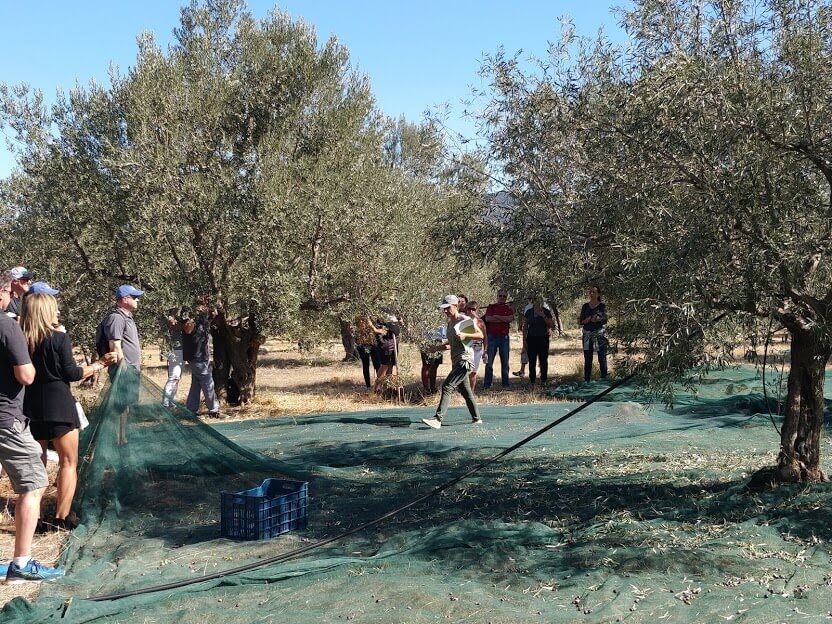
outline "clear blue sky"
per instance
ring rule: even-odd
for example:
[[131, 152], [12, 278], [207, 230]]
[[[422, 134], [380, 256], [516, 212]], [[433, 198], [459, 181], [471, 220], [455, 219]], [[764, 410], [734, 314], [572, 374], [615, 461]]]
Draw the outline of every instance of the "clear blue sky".
[[[278, 3], [279, 7], [315, 26], [321, 40], [333, 34], [349, 48], [354, 65], [369, 77], [380, 108], [389, 115], [419, 119], [425, 110], [444, 104], [450, 105], [449, 127], [465, 135], [473, 135], [473, 125], [464, 119], [462, 102], [479, 81], [477, 74], [483, 55], [503, 46], [507, 51], [523, 50], [526, 55], [545, 56], [547, 41], [557, 37], [559, 16], [571, 15], [580, 33], [592, 36], [602, 25], [609, 35], [621, 37], [608, 0], [586, 0], [579, 2], [560, 0], [420, 0], [291, 0]], [[173, 0], [0, 0], [0, 80], [8, 84], [26, 82], [42, 90], [50, 102], [58, 88], [66, 89], [93, 78], [106, 85], [108, 65], [112, 62], [123, 71], [133, 62], [136, 52], [135, 36], [143, 30], [153, 31], [161, 44], [166, 45], [178, 20], [180, 2]], [[0, 177], [6, 177], [15, 164], [4, 140], [0, 142]], [[275, 4], [267, 0], [249, 0], [249, 6], [256, 17], [263, 17]]]

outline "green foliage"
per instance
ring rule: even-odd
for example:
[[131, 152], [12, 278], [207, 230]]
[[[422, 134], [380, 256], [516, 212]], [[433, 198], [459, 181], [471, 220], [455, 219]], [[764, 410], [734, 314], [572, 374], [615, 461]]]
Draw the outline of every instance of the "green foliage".
[[[639, 0], [620, 14], [630, 40], [616, 47], [600, 35], [596, 40], [579, 39], [567, 23], [560, 40], [550, 44], [550, 56], [528, 71], [516, 59], [499, 52], [487, 60], [483, 73], [491, 82], [490, 99], [480, 118], [490, 140], [491, 162], [513, 200], [497, 218], [482, 212], [483, 231], [499, 235], [511, 251], [498, 262], [505, 272], [519, 274], [525, 266], [553, 285], [564, 285], [595, 275], [622, 319], [617, 328], [627, 352], [647, 354], [657, 377], [681, 376], [690, 366], [723, 362], [750, 317], [771, 318], [795, 332], [811, 331], [819, 338], [819, 357], [828, 357], [828, 330], [832, 317], [830, 253], [832, 249], [832, 78], [826, 69], [832, 60], [832, 12], [826, 2], [703, 2]], [[685, 338], [722, 310], [738, 315], [736, 321], [706, 332], [708, 341], [693, 343]]]
[[263, 20], [254, 20], [241, 1], [217, 0], [183, 7], [173, 45], [163, 51], [149, 34], [140, 35], [136, 63], [123, 75], [111, 71], [111, 86], [78, 86], [46, 111], [40, 95], [24, 87], [0, 87], [0, 115], [20, 143], [20, 172], [2, 185], [5, 256], [19, 258], [64, 290], [64, 307], [77, 331], [88, 339], [114, 285], [128, 280], [149, 291], [144, 306], [155, 311], [139, 317], [151, 331], [155, 312], [206, 291], [228, 310], [243, 315], [256, 310], [260, 330], [267, 334], [282, 333], [306, 339], [333, 332], [336, 318], [387, 305], [406, 310], [418, 301], [436, 299], [455, 261], [430, 242], [426, 226], [441, 214], [451, 195], [442, 139], [432, 124], [390, 120], [377, 112], [367, 79], [352, 69], [347, 50], [333, 38], [321, 43], [310, 26], [276, 10]]

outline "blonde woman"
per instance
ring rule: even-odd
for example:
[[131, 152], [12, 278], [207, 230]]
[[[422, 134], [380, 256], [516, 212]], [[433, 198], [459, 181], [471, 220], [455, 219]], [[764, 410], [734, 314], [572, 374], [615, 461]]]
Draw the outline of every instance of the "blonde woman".
[[45, 523], [54, 527], [70, 529], [75, 528], [68, 518], [77, 483], [78, 442], [80, 425], [75, 401], [68, 383], [85, 379], [116, 361], [116, 353], [108, 353], [95, 363], [83, 367], [76, 364], [70, 339], [59, 324], [57, 303], [54, 296], [59, 292], [43, 282], [36, 282], [23, 300], [21, 312], [21, 325], [36, 372], [35, 380], [27, 389], [24, 399], [23, 412], [30, 421], [31, 434], [41, 445], [45, 464], [48, 442], [52, 443], [59, 457], [59, 469], [56, 483], [57, 497], [55, 520]]

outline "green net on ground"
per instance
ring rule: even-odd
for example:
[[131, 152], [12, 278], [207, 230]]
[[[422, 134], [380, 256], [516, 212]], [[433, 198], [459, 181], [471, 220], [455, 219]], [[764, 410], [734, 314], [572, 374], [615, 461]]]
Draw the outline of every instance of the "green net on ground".
[[[96, 412], [86, 440], [94, 440], [78, 501], [84, 523], [72, 536], [65, 560], [68, 578], [45, 588], [34, 606], [17, 599], [2, 613], [7, 621], [119, 622], [141, 617], [142, 621], [177, 622], [341, 621], [362, 622], [719, 622], [826, 621], [832, 604], [832, 485], [786, 487], [757, 496], [743, 492], [750, 471], [775, 462], [778, 439], [767, 414], [755, 370], [743, 368], [711, 374], [699, 387], [699, 396], [681, 394], [675, 408], [639, 403], [631, 391], [595, 405], [467, 481], [387, 522], [292, 561], [175, 590], [96, 604], [81, 597], [189, 578], [276, 554], [362, 524], [453, 477], [574, 408], [572, 403], [483, 408], [484, 427], [469, 426], [465, 408], [452, 409], [441, 431], [427, 429], [419, 421], [429, 409], [396, 409], [226, 423], [211, 429], [183, 411], [162, 409], [160, 389], [142, 381], [139, 405], [123, 420], [118, 414], [128, 380], [117, 378]], [[308, 478], [313, 499], [308, 529], [264, 542], [248, 543], [218, 539], [218, 491], [242, 489], [278, 475]], [[824, 437], [824, 458], [832, 451]], [[567, 388], [573, 397], [583, 388]]]

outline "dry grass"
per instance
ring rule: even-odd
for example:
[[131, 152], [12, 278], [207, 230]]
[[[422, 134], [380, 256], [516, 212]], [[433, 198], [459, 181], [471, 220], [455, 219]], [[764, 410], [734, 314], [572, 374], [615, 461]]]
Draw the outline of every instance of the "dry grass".
[[[257, 394], [252, 405], [228, 410], [228, 415], [234, 418], [298, 415], [325, 412], [358, 411], [368, 409], [422, 406], [433, 407], [438, 403], [438, 395], [423, 396], [420, 377], [421, 362], [418, 350], [414, 345], [404, 345], [401, 350], [399, 372], [404, 390], [404, 400], [385, 398], [368, 392], [364, 385], [361, 362], [343, 362], [344, 351], [339, 342], [325, 343], [314, 353], [299, 353], [295, 345], [285, 341], [273, 340], [266, 343], [260, 355], [257, 377]], [[583, 360], [580, 339], [576, 332], [552, 341], [549, 363], [549, 385], [577, 379]], [[527, 378], [511, 377], [512, 388], [501, 388], [498, 370], [494, 386], [488, 391], [481, 390], [485, 367], [481, 364], [478, 381], [478, 399], [482, 404], [506, 405], [552, 401], [537, 387], [530, 389]], [[144, 371], [156, 384], [163, 385], [166, 378], [164, 363], [155, 355]], [[512, 372], [519, 369], [521, 339], [517, 336], [512, 338], [510, 360]], [[446, 351], [444, 363], [439, 367], [437, 386], [450, 369], [450, 358]], [[187, 373], [179, 387], [178, 398], [183, 402], [190, 384]], [[456, 396], [454, 405], [463, 405], [461, 398]]]

